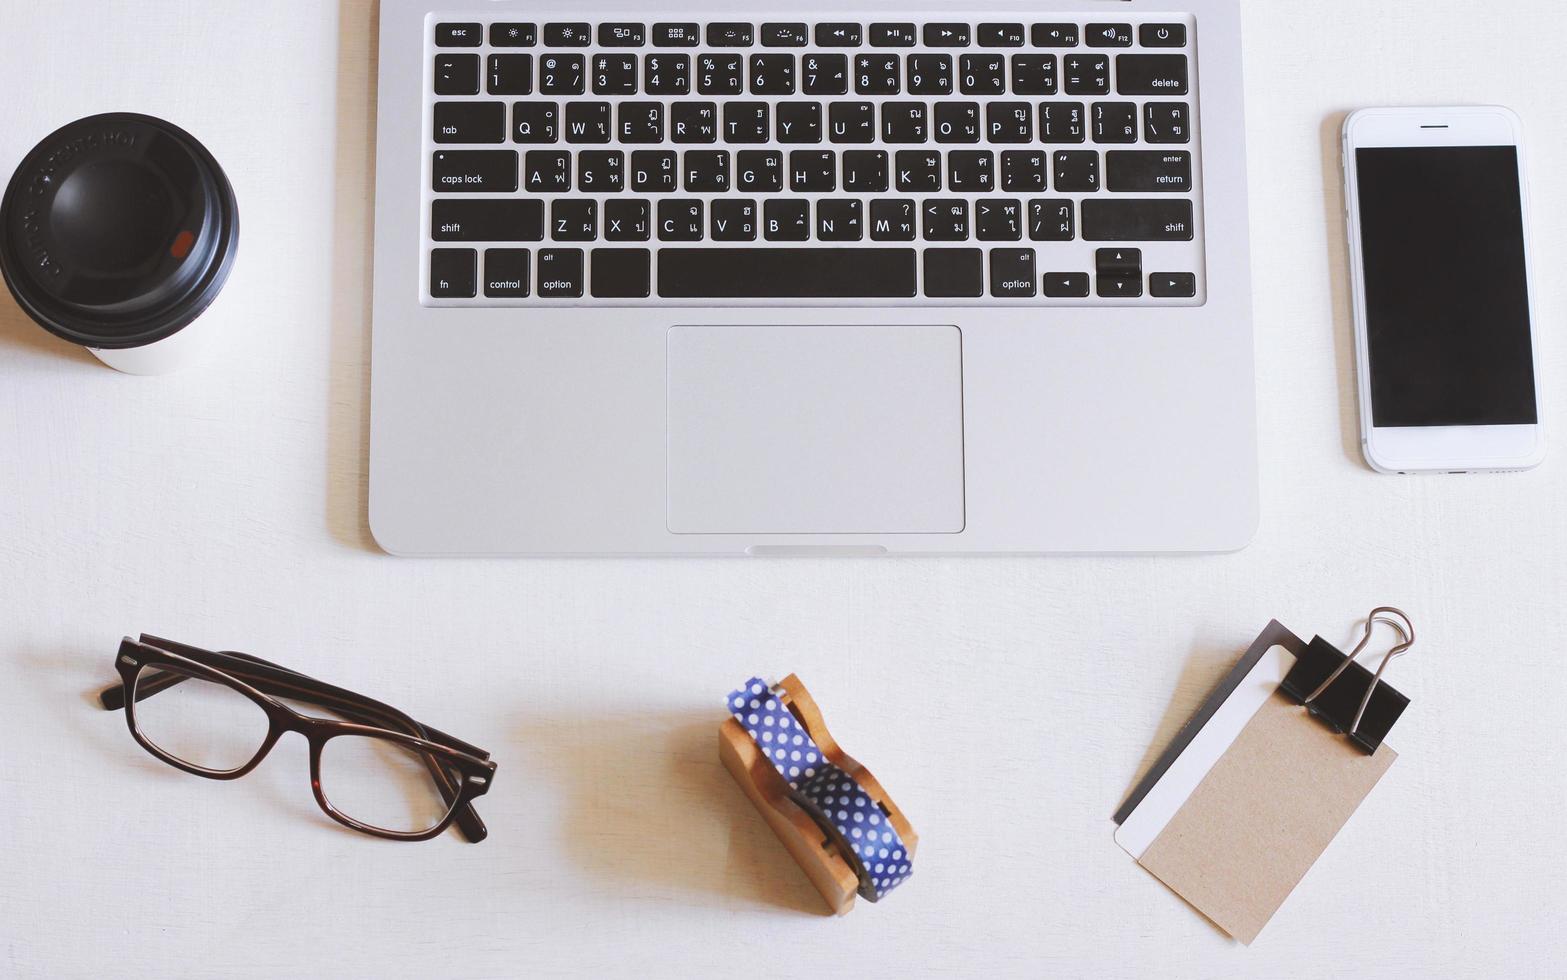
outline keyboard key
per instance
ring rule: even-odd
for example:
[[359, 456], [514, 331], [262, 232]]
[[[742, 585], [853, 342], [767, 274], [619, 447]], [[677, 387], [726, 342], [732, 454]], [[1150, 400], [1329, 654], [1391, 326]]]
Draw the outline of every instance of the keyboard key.
[[698, 59], [698, 89], [701, 94], [732, 95], [742, 94], [744, 84], [743, 58], [738, 54], [701, 54]]
[[477, 250], [466, 248], [437, 248], [430, 251], [429, 292], [433, 298], [474, 298], [477, 293]]
[[437, 23], [435, 30], [435, 44], [440, 47], [474, 47], [481, 46], [483, 42], [483, 29], [480, 23]]
[[761, 40], [762, 45], [768, 47], [801, 47], [807, 45], [809, 36], [806, 23], [767, 23], [762, 25]]
[[565, 129], [567, 143], [609, 143], [612, 134], [611, 113], [610, 104], [606, 102], [570, 102], [565, 106]]
[[889, 154], [883, 150], [851, 150], [843, 152], [843, 190], [852, 193], [881, 193], [888, 191], [888, 172]]
[[699, 25], [695, 23], [658, 23], [653, 26], [653, 45], [658, 46], [696, 46], [700, 41]]
[[750, 56], [750, 93], [754, 95], [792, 95], [795, 91], [795, 56], [791, 54], [759, 54]]
[[[1071, 199], [1034, 199], [1029, 201], [1029, 238], [1035, 241], [1072, 241], [1075, 236], [1074, 207]], [[1087, 287], [1085, 282], [1082, 295], [1087, 295]]]
[[924, 202], [922, 208], [922, 221], [923, 237], [928, 241], [965, 241], [969, 236], [969, 210], [967, 201], [959, 199], [929, 199]]
[[586, 23], [547, 23], [544, 29], [544, 44], [550, 47], [586, 47], [592, 43], [590, 25]]
[[968, 47], [971, 41], [971, 35], [969, 25], [961, 23], [929, 23], [924, 26], [923, 33], [925, 47]]
[[1035, 252], [1032, 248], [1010, 249], [990, 249], [990, 296], [1001, 298], [1030, 298], [1036, 296], [1039, 287], [1035, 269]]
[[486, 192], [515, 192], [518, 187], [518, 153], [513, 150], [450, 150], [434, 152], [432, 163], [432, 190], [439, 192], [461, 192], [465, 193]]
[[940, 191], [942, 186], [942, 161], [940, 153], [921, 150], [899, 150], [895, 157], [896, 185], [900, 192], [911, 193], [934, 192]]
[[707, 45], [715, 47], [750, 47], [754, 42], [754, 30], [751, 24], [747, 23], [725, 22], [721, 23], [710, 23], [707, 27]]
[[757, 239], [758, 221], [758, 210], [755, 200], [728, 197], [713, 200], [711, 207], [711, 226], [710, 237], [716, 241], [753, 241]]
[[783, 187], [783, 153], [776, 150], [743, 150], [736, 153], [736, 165], [738, 189], [747, 193], [780, 192]]
[[876, 135], [875, 112], [873, 104], [865, 102], [834, 102], [829, 105], [829, 130], [831, 143], [873, 143]]
[[674, 102], [671, 108], [671, 140], [677, 143], [716, 143], [718, 126], [717, 105], [712, 102]]
[[691, 193], [723, 192], [730, 189], [730, 153], [725, 150], [689, 150], [684, 153], [684, 190]]
[[988, 150], [973, 151], [953, 150], [948, 155], [948, 186], [950, 190], [970, 193], [990, 191], [993, 187], [994, 175], [994, 154]]
[[842, 95], [848, 92], [848, 60], [845, 54], [808, 54], [801, 59], [802, 92], [809, 95]]
[[489, 39], [491, 47], [533, 47], [537, 42], [537, 34], [536, 25], [531, 23], [505, 22], [496, 22], [490, 26]]
[[1131, 25], [1123, 23], [1090, 23], [1083, 29], [1087, 45], [1091, 47], [1131, 47], [1133, 38]]
[[810, 236], [809, 213], [809, 202], [803, 199], [773, 198], [764, 202], [763, 221], [764, 235], [767, 240], [806, 241]]
[[1087, 273], [1046, 273], [1043, 278], [1043, 289], [1045, 297], [1056, 298], [1082, 298], [1090, 296], [1090, 281]]
[[439, 198], [432, 202], [431, 238], [441, 242], [477, 242], [542, 241], [544, 232], [543, 202], [530, 198], [475, 199]]
[[1144, 23], [1139, 28], [1139, 43], [1144, 47], [1183, 47], [1186, 43], [1186, 28], [1184, 24], [1176, 23]]
[[1130, 277], [1141, 278], [1142, 272], [1142, 252], [1139, 248], [1115, 247], [1097, 249], [1095, 254], [1096, 266], [1096, 275], [1100, 278], [1126, 278]]
[[862, 42], [862, 32], [860, 24], [838, 23], [821, 23], [816, 26], [814, 36], [816, 45], [822, 47], [858, 47]]
[[648, 298], [651, 291], [651, 251], [645, 248], [599, 248], [592, 251], [590, 283], [591, 295], [597, 298]]
[[1022, 238], [1022, 207], [1020, 201], [1013, 199], [980, 199], [975, 206], [976, 237], [983, 241], [1016, 241]]
[[555, 143], [558, 139], [559, 108], [557, 103], [549, 102], [520, 102], [513, 105], [513, 141], [520, 143]]
[[911, 23], [872, 23], [870, 27], [870, 45], [878, 47], [910, 47], [916, 45], [917, 35], [915, 25]]
[[631, 179], [633, 191], [641, 193], [668, 193], [677, 189], [678, 165], [677, 155], [674, 151], [656, 150], [638, 150], [631, 153]]
[[960, 89], [964, 94], [977, 95], [997, 95], [1004, 94], [1006, 90], [1006, 58], [1001, 55], [977, 54], [961, 55], [959, 74]]
[[1119, 192], [1184, 192], [1192, 189], [1191, 155], [1186, 151], [1157, 151], [1129, 150], [1125, 151], [1108, 151], [1105, 156], [1105, 181], [1108, 190]]
[[1111, 103], [1099, 102], [1092, 106], [1092, 125], [1094, 141], [1098, 143], [1134, 143], [1137, 139], [1137, 107], [1132, 103]]
[[926, 54], [912, 54], [907, 57], [907, 69], [908, 91], [910, 95], [950, 95], [953, 90], [953, 63], [950, 55]]
[[551, 237], [556, 241], [594, 241], [597, 236], [597, 202], [590, 198], [555, 199], [551, 206]]
[[667, 298], [767, 298], [790, 299], [831, 298], [912, 298], [916, 292], [916, 252], [913, 248], [833, 247], [795, 248], [665, 248], [659, 252], [658, 295]]
[[584, 251], [578, 248], [540, 249], [538, 255], [538, 296], [545, 298], [580, 298], [583, 294]]
[[649, 200], [619, 198], [606, 201], [604, 207], [604, 238], [608, 241], [648, 241], [651, 234], [651, 208]]
[[619, 53], [615, 54], [599, 54], [593, 58], [593, 90], [596, 95], [633, 95], [637, 93], [637, 57], [632, 54]]
[[863, 239], [862, 202], [856, 199], [824, 199], [817, 203], [817, 239], [821, 241], [858, 241]]
[[1144, 106], [1144, 140], [1149, 143], [1163, 143], [1184, 144], [1189, 142], [1190, 134], [1188, 122], [1189, 108], [1185, 103], [1173, 102], [1146, 102]]
[[1017, 95], [1054, 95], [1057, 90], [1056, 56], [1052, 54], [1021, 54], [1012, 56], [1012, 94]]
[[540, 57], [540, 75], [538, 89], [541, 94], [550, 95], [580, 95], [584, 93], [585, 70], [586, 61], [583, 55], [563, 55], [549, 54]]
[[983, 23], [979, 25], [977, 33], [979, 45], [983, 47], [1021, 47], [1025, 40], [1025, 31], [1023, 25], [1018, 23]]
[[819, 102], [779, 102], [776, 107], [776, 122], [777, 138], [780, 143], [819, 143], [822, 139], [822, 108]]
[[1088, 150], [1084, 151], [1059, 151], [1054, 154], [1054, 184], [1057, 191], [1068, 192], [1091, 192], [1098, 191], [1100, 187], [1099, 172], [1099, 155], [1097, 151]]
[[1049, 165], [1048, 156], [1043, 150], [1005, 150], [1001, 155], [1001, 186], [1004, 191], [1038, 192], [1046, 190]]
[[763, 102], [728, 102], [723, 106], [723, 133], [726, 143], [764, 143], [770, 140], [770, 106]]
[[926, 248], [923, 255], [924, 291], [928, 298], [969, 298], [982, 296], [984, 291], [983, 268], [983, 252], [978, 248]]
[[617, 137], [621, 143], [632, 144], [661, 143], [664, 139], [664, 105], [660, 102], [621, 102], [618, 107]]
[[1086, 140], [1085, 107], [1083, 103], [1046, 102], [1041, 104], [1039, 127], [1041, 141], [1047, 143], [1082, 143]]
[[1151, 273], [1148, 278], [1149, 282], [1149, 294], [1156, 298], [1191, 298], [1196, 296], [1196, 277], [1194, 273], [1186, 272], [1176, 273]]
[[937, 102], [935, 106], [935, 138], [938, 143], [978, 143], [981, 137], [981, 129], [979, 105], [973, 102]]
[[1050, 48], [1065, 47], [1076, 47], [1079, 42], [1079, 33], [1077, 25], [1072, 23], [1041, 23], [1032, 25], [1031, 38], [1033, 46]]
[[534, 193], [565, 193], [571, 190], [572, 156], [569, 152], [555, 151], [529, 150], [524, 156], [525, 185], [527, 190]]
[[1117, 93], [1124, 95], [1186, 95], [1188, 91], [1188, 77], [1186, 56], [1181, 54], [1125, 54], [1116, 56]]
[[926, 104], [922, 102], [887, 102], [882, 104], [882, 139], [884, 143], [897, 144], [923, 143], [927, 141], [928, 130], [926, 115]]
[[525, 53], [490, 54], [487, 60], [486, 71], [486, 87], [489, 94], [498, 95], [528, 95], [532, 93], [533, 83], [533, 55]]
[[577, 186], [583, 193], [618, 193], [624, 189], [624, 153], [619, 150], [583, 151], [577, 155]]
[[1110, 78], [1109, 57], [1105, 55], [1068, 55], [1063, 59], [1064, 79], [1064, 92], [1069, 95], [1099, 95], [1108, 94], [1110, 89]]
[[836, 152], [831, 150], [794, 150], [789, 155], [790, 189], [798, 193], [815, 193], [836, 191], [837, 173]]
[[1141, 199], [1095, 198], [1082, 201], [1082, 223], [1083, 239], [1090, 241], [1192, 241], [1194, 234], [1192, 201], [1188, 198]]
[[1019, 102], [992, 102], [987, 105], [987, 130], [989, 141], [993, 143], [1028, 143], [1033, 141], [1033, 111], [1031, 103]]
[[897, 55], [864, 54], [855, 56], [855, 91], [859, 94], [899, 94], [901, 75], [901, 60]]
[[436, 143], [504, 143], [506, 138], [505, 105], [499, 102], [436, 102], [433, 111], [433, 138]]
[[523, 298], [529, 296], [531, 284], [529, 264], [530, 256], [529, 249], [501, 248], [485, 249], [484, 258], [484, 295], [490, 298]]
[[658, 202], [658, 238], [664, 241], [698, 241], [702, 239], [704, 219], [703, 202], [698, 200], [665, 199]]
[[479, 93], [480, 60], [478, 54], [442, 54], [436, 56], [434, 62], [434, 92], [438, 95], [473, 95]]
[[598, 43], [600, 47], [641, 47], [645, 42], [645, 25], [638, 23], [603, 23], [598, 26]]
[[870, 205], [871, 236], [874, 240], [913, 241], [916, 236], [916, 204], [910, 199], [881, 199], [872, 201]]
[[1141, 297], [1143, 290], [1141, 275], [1136, 277], [1097, 277], [1097, 292], [1100, 297], [1115, 299]]
[[689, 55], [681, 54], [649, 53], [644, 59], [644, 89], [647, 95], [689, 95], [691, 63]]

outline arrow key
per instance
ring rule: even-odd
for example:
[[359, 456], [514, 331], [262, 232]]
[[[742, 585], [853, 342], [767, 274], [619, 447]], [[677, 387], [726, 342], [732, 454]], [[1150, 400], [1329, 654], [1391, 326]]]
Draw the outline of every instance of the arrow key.
[[1183, 272], [1179, 273], [1154, 273], [1149, 275], [1149, 294], [1157, 298], [1193, 298], [1196, 293], [1196, 277], [1194, 273]]
[[1142, 272], [1142, 254], [1139, 248], [1108, 247], [1096, 249], [1096, 270], [1099, 278], [1136, 278], [1140, 280]]

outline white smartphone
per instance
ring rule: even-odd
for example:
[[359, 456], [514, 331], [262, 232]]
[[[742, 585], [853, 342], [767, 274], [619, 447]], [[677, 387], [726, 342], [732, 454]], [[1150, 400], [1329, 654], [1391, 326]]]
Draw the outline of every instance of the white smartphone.
[[1525, 470], [1540, 464], [1544, 451], [1534, 346], [1527, 196], [1521, 122], [1512, 111], [1499, 107], [1368, 108], [1350, 114], [1343, 127], [1343, 145], [1363, 456], [1376, 471], [1393, 473]]

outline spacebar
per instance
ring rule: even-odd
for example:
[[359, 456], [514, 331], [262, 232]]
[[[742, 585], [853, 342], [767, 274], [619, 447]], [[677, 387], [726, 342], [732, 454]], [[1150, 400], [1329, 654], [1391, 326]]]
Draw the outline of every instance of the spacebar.
[[868, 298], [913, 297], [916, 291], [916, 251], [908, 248], [760, 248], [662, 248], [657, 254], [659, 296], [667, 298]]

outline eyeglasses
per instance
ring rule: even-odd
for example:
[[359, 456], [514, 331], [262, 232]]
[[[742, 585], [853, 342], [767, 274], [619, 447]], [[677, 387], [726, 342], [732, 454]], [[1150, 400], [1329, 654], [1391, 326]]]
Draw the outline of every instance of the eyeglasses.
[[[151, 754], [180, 770], [212, 779], [236, 779], [254, 770], [285, 732], [300, 732], [309, 742], [311, 784], [316, 802], [329, 817], [352, 829], [383, 838], [414, 841], [435, 838], [454, 822], [470, 842], [482, 841], [488, 833], [471, 802], [489, 790], [496, 768], [488, 753], [416, 721], [392, 707], [247, 654], [209, 651], [143, 634], [139, 642], [126, 636], [117, 652], [116, 667], [123, 683], [100, 693], [100, 701], [107, 710], [124, 709], [132, 737]], [[302, 715], [278, 698], [323, 707], [348, 721]]]

